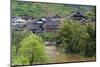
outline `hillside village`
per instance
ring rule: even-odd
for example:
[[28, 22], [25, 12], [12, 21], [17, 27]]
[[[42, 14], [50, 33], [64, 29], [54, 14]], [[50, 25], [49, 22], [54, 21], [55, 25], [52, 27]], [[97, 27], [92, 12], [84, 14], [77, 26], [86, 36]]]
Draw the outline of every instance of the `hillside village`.
[[56, 32], [59, 27], [62, 23], [61, 24], [61, 20], [66, 20], [64, 19], [70, 20], [68, 19], [78, 21], [82, 24], [89, 22], [95, 22], [96, 18], [95, 20], [95, 16], [94, 18], [88, 18], [83, 14], [80, 12], [75, 12], [70, 15], [65, 17], [61, 17], [57, 15], [49, 17], [43, 17], [39, 19], [34, 18], [30, 16], [12, 16], [12, 25], [11, 23], [12, 27], [12, 30], [18, 31], [19, 30], [27, 29], [32, 31], [34, 33], [51, 32]]
[[74, 62], [87, 61], [95, 61], [96, 59], [96, 8], [95, 6], [85, 5], [64, 4], [52, 3], [48, 3], [32, 2], [28, 2], [12, 0], [11, 11], [12, 12], [11, 17], [11, 41], [11, 46], [12, 52], [11, 50], [12, 60], [12, 66], [23, 65], [45, 64], [52, 63]]

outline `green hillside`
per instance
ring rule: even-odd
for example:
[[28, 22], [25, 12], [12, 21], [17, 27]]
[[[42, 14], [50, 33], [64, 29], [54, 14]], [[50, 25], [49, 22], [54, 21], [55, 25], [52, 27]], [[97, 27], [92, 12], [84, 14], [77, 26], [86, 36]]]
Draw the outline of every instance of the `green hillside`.
[[64, 16], [68, 15], [77, 9], [74, 9], [76, 8], [70, 7], [68, 5], [68, 7], [64, 5], [60, 4], [56, 4], [44, 3], [39, 3], [25, 2], [20, 2], [16, 1], [18, 2], [13, 2], [12, 5], [12, 15], [14, 16], [25, 15], [32, 16], [38, 18], [42, 17], [55, 15]]

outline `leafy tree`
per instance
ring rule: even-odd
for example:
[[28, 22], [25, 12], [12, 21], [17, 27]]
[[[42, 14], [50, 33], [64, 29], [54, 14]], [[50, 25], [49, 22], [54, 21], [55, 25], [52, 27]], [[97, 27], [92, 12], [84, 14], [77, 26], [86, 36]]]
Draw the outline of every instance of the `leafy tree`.
[[57, 33], [49, 32], [46, 32], [39, 34], [40, 38], [41, 36], [43, 40], [46, 41], [55, 41], [56, 36], [54, 35]]
[[16, 51], [14, 53], [18, 54], [19, 47], [21, 46], [20, 43], [25, 37], [29, 35], [30, 31], [29, 31], [23, 30], [25, 31], [12, 31], [12, 49], [15, 48], [14, 50]]
[[59, 33], [60, 33], [60, 36], [64, 44], [66, 51], [66, 52], [71, 53], [76, 53], [80, 50], [78, 50], [78, 46], [77, 46], [79, 42], [78, 41], [80, 37], [80, 32], [81, 34], [82, 30], [80, 30], [81, 26], [82, 25], [78, 22], [73, 21], [75, 22], [72, 21], [65, 21], [65, 22], [61, 29]]
[[83, 25], [81, 23], [73, 21], [65, 21], [65, 22], [58, 33], [59, 33], [59, 36], [58, 41], [60, 39], [62, 42], [63, 46], [65, 49], [66, 53], [79, 54], [83, 56], [90, 57], [95, 56], [96, 50], [96, 30], [95, 23], [87, 23]]
[[45, 52], [45, 48], [41, 38], [40, 37], [36, 35], [31, 33], [30, 35], [24, 38], [21, 42], [21, 46], [19, 50], [19, 54], [16, 58], [14, 63], [15, 65], [18, 64], [22, 65], [26, 65], [31, 64], [29, 65], [34, 64], [40, 64], [48, 62], [47, 61], [46, 55]]
[[83, 34], [85, 35], [81, 37], [80, 44], [81, 51], [83, 51], [80, 53], [84, 55], [82, 56], [89, 56], [87, 57], [95, 56], [96, 52], [96, 30], [95, 23], [88, 23], [85, 25], [86, 29], [86, 33]]
[[86, 12], [87, 19], [88, 18], [92, 18], [96, 16], [96, 7], [92, 7], [92, 9], [91, 10]]

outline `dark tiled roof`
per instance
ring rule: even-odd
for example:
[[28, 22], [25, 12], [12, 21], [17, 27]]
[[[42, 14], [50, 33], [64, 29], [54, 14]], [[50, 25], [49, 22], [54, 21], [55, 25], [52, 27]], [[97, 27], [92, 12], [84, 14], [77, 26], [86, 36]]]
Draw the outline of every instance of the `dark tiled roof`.
[[80, 12], [76, 12], [72, 14], [71, 13], [70, 17], [81, 17], [85, 18], [84, 14]]
[[27, 28], [30, 29], [36, 29], [40, 28], [40, 25], [42, 24], [33, 23], [31, 23], [27, 25]]
[[46, 21], [45, 25], [58, 25], [59, 23], [60, 22], [50, 21]]

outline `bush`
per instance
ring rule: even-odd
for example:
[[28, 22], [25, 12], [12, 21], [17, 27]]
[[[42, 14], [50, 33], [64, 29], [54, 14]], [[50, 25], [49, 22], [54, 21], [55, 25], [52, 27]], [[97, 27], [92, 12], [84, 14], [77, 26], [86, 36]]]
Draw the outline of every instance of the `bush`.
[[96, 52], [96, 29], [95, 24], [91, 23], [87, 23], [88, 24], [85, 24], [86, 29], [86, 33], [85, 33], [83, 37], [82, 35], [80, 42], [80, 46], [82, 53], [80, 53], [84, 56], [89, 56], [87, 57], [95, 56]]
[[[20, 43], [24, 38], [30, 34], [30, 31], [25, 31], [27, 30], [23, 31], [13, 31], [12, 34], [12, 49], [15, 50], [14, 54], [15, 53], [18, 54], [18, 51], [21, 45], [20, 44]], [[14, 46], [14, 49], [13, 48]]]
[[11, 52], [12, 56], [11, 54], [12, 58], [12, 59], [13, 64], [16, 60], [16, 63], [19, 58], [18, 57], [19, 49], [21, 46], [21, 44], [20, 44], [23, 39], [30, 34], [30, 31], [25, 30], [23, 31], [12, 31], [12, 43], [11, 41], [12, 45], [12, 49], [11, 47], [12, 51]]
[[24, 38], [21, 42], [21, 47], [19, 48], [19, 52], [18, 57], [13, 61], [15, 61], [14, 64], [17, 65], [17, 64], [24, 65], [28, 65], [31, 64], [29, 65], [34, 64], [40, 64], [48, 62], [46, 61], [47, 57], [46, 59], [45, 48], [41, 38], [40, 37], [36, 35], [31, 33], [30, 35]]
[[40, 38], [41, 36], [43, 40], [46, 41], [55, 41], [55, 34], [57, 33], [49, 32], [46, 32], [39, 34]]
[[80, 34], [82, 32], [81, 25], [79, 22], [65, 21], [65, 22], [61, 29], [59, 33], [60, 33], [61, 39], [63, 40], [64, 46], [65, 49], [67, 53], [76, 53], [80, 51], [78, 46], [77, 46], [79, 42]]
[[96, 34], [95, 23], [87, 23], [83, 25], [80, 23], [76, 21], [65, 21], [64, 25], [63, 25], [59, 31], [59, 37], [58, 41], [59, 39], [62, 40], [63, 45], [66, 52], [66, 53], [81, 54], [83, 56], [85, 56], [90, 57], [95, 55], [96, 51]]

